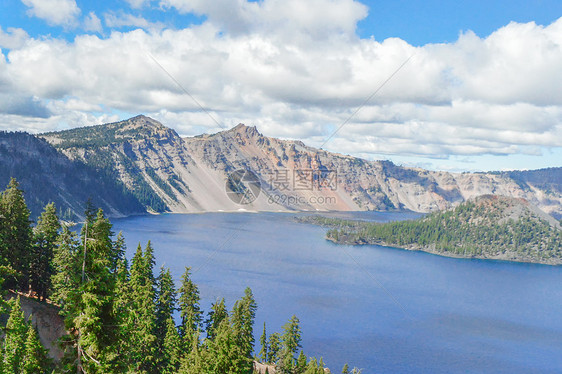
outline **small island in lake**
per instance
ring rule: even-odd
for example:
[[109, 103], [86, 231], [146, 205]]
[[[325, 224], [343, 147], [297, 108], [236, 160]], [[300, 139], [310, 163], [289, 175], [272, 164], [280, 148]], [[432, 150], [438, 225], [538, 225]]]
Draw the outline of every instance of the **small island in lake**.
[[330, 227], [326, 235], [327, 239], [340, 244], [350, 244], [354, 245], [371, 244], [397, 247], [410, 250], [418, 250], [451, 257], [491, 259], [558, 265], [562, 264], [562, 228], [558, 221], [523, 199], [499, 196], [485, 195], [465, 202], [452, 209], [429, 214], [416, 220], [382, 223], [346, 220], [316, 216], [308, 216], [300, 220]]

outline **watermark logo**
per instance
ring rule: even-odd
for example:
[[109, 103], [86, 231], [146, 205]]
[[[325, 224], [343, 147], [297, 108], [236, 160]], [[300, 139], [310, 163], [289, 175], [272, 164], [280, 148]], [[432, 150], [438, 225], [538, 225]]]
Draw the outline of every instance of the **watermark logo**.
[[240, 205], [245, 205], [254, 202], [260, 194], [261, 190], [265, 193], [268, 203], [295, 207], [299, 207], [326, 205], [333, 206], [337, 203], [335, 196], [325, 195], [325, 191], [336, 191], [338, 187], [337, 171], [324, 169], [279, 169], [262, 173], [263, 181], [254, 172], [244, 169], [238, 169], [228, 174], [226, 181], [225, 190], [230, 200]]
[[261, 189], [261, 184], [259, 178], [251, 170], [239, 169], [228, 174], [225, 186], [226, 193], [230, 200], [240, 205], [244, 205], [249, 204], [256, 200], [260, 193]]
[[266, 173], [268, 177], [268, 183], [270, 190], [282, 192], [285, 191], [317, 191], [329, 189], [333, 191], [337, 190], [338, 184], [337, 174], [336, 170], [324, 169], [305, 169], [304, 168], [291, 170], [283, 169], [274, 170]]

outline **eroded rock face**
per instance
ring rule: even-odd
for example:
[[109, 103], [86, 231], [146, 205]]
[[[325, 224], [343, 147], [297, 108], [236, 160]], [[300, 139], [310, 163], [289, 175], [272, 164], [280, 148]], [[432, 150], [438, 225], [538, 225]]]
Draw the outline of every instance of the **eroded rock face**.
[[[554, 216], [562, 216], [562, 188], [553, 188], [556, 181], [546, 185], [536, 175], [532, 178], [519, 175], [515, 177], [508, 173], [459, 173], [437, 172], [398, 166], [388, 161], [368, 161], [309, 147], [301, 142], [265, 137], [255, 128], [241, 124], [227, 131], [182, 139], [176, 132], [145, 116], [138, 116], [123, 122], [43, 135], [47, 140], [69, 157], [91, 164], [102, 162], [132, 191], [153, 193], [152, 201], [159, 198], [166, 209], [172, 212], [226, 211], [249, 210], [263, 211], [292, 210], [374, 210], [407, 209], [419, 212], [429, 212], [448, 208], [475, 196], [490, 194], [524, 198]], [[261, 193], [251, 204], [240, 205], [230, 199], [225, 192], [225, 184], [228, 174], [237, 169], [251, 170], [261, 181]], [[151, 209], [158, 210], [146, 202], [142, 202]]]
[[[32, 325], [37, 329], [39, 338], [41, 343], [48, 351], [49, 356], [57, 361], [62, 358], [63, 353], [57, 342], [59, 338], [66, 334], [63, 318], [59, 314], [59, 308], [53, 305], [42, 302], [41, 303], [33, 299], [20, 295], [21, 308], [24, 312], [26, 320], [31, 317]], [[16, 296], [10, 294], [10, 298]]]

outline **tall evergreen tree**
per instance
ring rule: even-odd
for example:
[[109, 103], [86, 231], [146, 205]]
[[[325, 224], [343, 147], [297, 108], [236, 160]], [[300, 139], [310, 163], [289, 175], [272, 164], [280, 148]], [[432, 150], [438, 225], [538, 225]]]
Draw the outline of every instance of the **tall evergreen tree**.
[[182, 354], [182, 350], [183, 346], [181, 340], [178, 330], [172, 317], [170, 315], [166, 322], [167, 330], [163, 341], [161, 354], [162, 356], [160, 367], [163, 374], [173, 374], [177, 373], [180, 365]]
[[[189, 352], [182, 360], [181, 365], [179, 370], [179, 374], [199, 374], [214, 373], [214, 371], [209, 371], [207, 367], [208, 363], [206, 359], [206, 351], [200, 347], [199, 342], [199, 333], [197, 332], [191, 336], [191, 339], [189, 339], [191, 348]], [[227, 370], [223, 373], [229, 373]]]
[[320, 361], [317, 361], [317, 359], [313, 357], [314, 358], [311, 358], [303, 374], [323, 374], [325, 373], [323, 360], [321, 357]]
[[83, 271], [81, 287], [80, 314], [73, 320], [79, 334], [78, 341], [78, 348], [82, 370], [88, 373], [101, 373], [112, 371], [112, 367], [115, 363], [115, 353], [112, 348], [116, 337], [116, 321], [113, 303], [115, 299], [115, 277], [112, 271], [112, 260], [115, 256], [115, 248], [112, 238], [113, 234], [111, 230], [112, 226], [108, 219], [104, 216], [103, 212], [100, 208], [93, 223], [86, 222], [83, 231], [82, 265]]
[[303, 351], [301, 350], [298, 357], [296, 362], [295, 373], [298, 374], [302, 374], [305, 372], [307, 365], [307, 358]]
[[219, 326], [223, 320], [228, 319], [228, 312], [226, 307], [224, 298], [217, 301], [211, 305], [211, 310], [208, 314], [208, 318], [205, 322], [207, 335], [207, 339], [213, 340], [216, 335], [217, 330]]
[[173, 280], [169, 269], [162, 267], [156, 281], [157, 287], [156, 316], [156, 335], [159, 341], [162, 341], [166, 335], [168, 330], [168, 321], [173, 315], [176, 308], [177, 296]]
[[81, 291], [82, 283], [81, 279], [82, 259], [82, 248], [75, 233], [71, 231], [64, 225], [62, 231], [57, 241], [57, 244], [54, 249], [54, 257], [53, 261], [54, 273], [51, 279], [51, 300], [61, 308], [60, 314], [63, 316], [65, 327], [69, 334], [62, 337], [60, 343], [64, 352], [64, 356], [60, 364], [64, 371], [76, 371], [77, 360], [78, 356], [77, 351], [77, 339], [79, 335], [75, 323], [75, 318], [80, 314], [81, 306]]
[[126, 248], [125, 240], [122, 232], [119, 232], [114, 242], [114, 246], [112, 254], [111, 263], [111, 271], [115, 273], [118, 267], [126, 258], [125, 254]]
[[261, 362], [266, 363], [268, 362], [268, 345], [266, 329], [266, 324], [264, 320], [263, 332], [260, 338], [260, 343], [261, 347], [260, 352], [260, 358]]
[[296, 364], [295, 356], [301, 346], [301, 332], [299, 324], [299, 319], [293, 315], [289, 321], [283, 327], [284, 332], [282, 338], [283, 347], [282, 350], [282, 356], [281, 369], [282, 373], [291, 373]]
[[68, 227], [64, 226], [62, 232], [59, 236], [54, 251], [54, 257], [53, 261], [54, 273], [51, 278], [51, 297], [54, 303], [58, 305], [62, 308], [61, 314], [65, 317], [66, 330], [70, 330], [73, 325], [73, 320], [78, 314], [80, 299], [81, 275], [82, 259], [81, 255], [82, 249], [75, 233], [69, 230]]
[[128, 323], [130, 320], [131, 294], [129, 289], [130, 278], [128, 264], [127, 260], [124, 258], [119, 261], [115, 274], [116, 278], [114, 308], [114, 315], [116, 316], [117, 336], [112, 349], [117, 357], [116, 362], [116, 372], [126, 372], [129, 360], [129, 350], [128, 352], [130, 333], [129, 335]]
[[244, 374], [251, 373], [251, 369], [242, 349], [238, 343], [238, 339], [228, 317], [222, 320], [217, 328], [214, 339], [207, 342], [209, 347], [209, 373], [229, 373]]
[[10, 314], [6, 326], [6, 335], [4, 341], [3, 349], [4, 355], [2, 365], [2, 372], [5, 374], [16, 374], [21, 372], [23, 367], [23, 360], [25, 353], [25, 345], [27, 337], [27, 332], [28, 328], [25, 320], [24, 313], [21, 308], [20, 297], [12, 298], [9, 303], [11, 308]]
[[268, 343], [269, 349], [269, 363], [274, 365], [278, 363], [280, 359], [281, 351], [281, 337], [279, 333], [275, 332], [270, 335]]
[[182, 337], [188, 346], [190, 346], [193, 334], [197, 333], [201, 327], [202, 321], [202, 312], [199, 305], [200, 301], [199, 291], [197, 285], [190, 279], [190, 267], [186, 267], [182, 279], [181, 286], [179, 290], [180, 295], [179, 300], [179, 305], [181, 321], [180, 332]]
[[129, 316], [127, 323], [129, 366], [129, 370], [136, 373], [154, 373], [158, 372], [157, 368], [158, 354], [156, 331], [156, 325], [155, 282], [153, 272], [154, 260], [152, 247], [149, 241], [143, 253], [140, 243], [133, 258], [131, 268], [129, 289], [131, 298]]
[[245, 360], [245, 361], [242, 365], [241, 369], [251, 372], [253, 364], [253, 350], [254, 344], [253, 327], [257, 306], [252, 292], [250, 288], [246, 288], [244, 297], [235, 303], [232, 314], [231, 322], [237, 345], [240, 349]]
[[1, 265], [7, 265], [12, 267], [17, 273], [17, 282], [13, 282], [10, 277], [7, 281], [6, 286], [10, 288], [17, 288], [24, 292], [28, 291], [29, 281], [29, 274], [30, 254], [32, 234], [30, 216], [30, 212], [25, 202], [23, 195], [23, 191], [19, 188], [19, 183], [12, 177], [6, 189], [2, 194], [0, 201], [0, 216], [3, 218], [0, 226], [0, 260], [6, 261]]
[[30, 261], [30, 277], [31, 285], [37, 294], [40, 300], [46, 300], [51, 283], [51, 277], [54, 271], [53, 264], [54, 251], [60, 227], [59, 219], [56, 214], [56, 208], [53, 202], [44, 207], [45, 208], [38, 220], [35, 228], [33, 232], [33, 238], [32, 255]]
[[347, 362], [342, 369], [342, 374], [349, 374], [349, 367]]
[[49, 365], [49, 359], [46, 351], [40, 343], [36, 330], [30, 323], [29, 326], [25, 346], [25, 354], [23, 358], [22, 369], [21, 374], [35, 374], [46, 373]]

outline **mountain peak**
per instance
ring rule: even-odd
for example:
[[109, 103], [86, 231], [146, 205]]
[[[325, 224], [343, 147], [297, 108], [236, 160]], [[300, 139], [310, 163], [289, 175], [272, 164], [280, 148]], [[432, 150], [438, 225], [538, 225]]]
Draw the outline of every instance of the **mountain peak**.
[[474, 203], [485, 211], [493, 213], [499, 223], [503, 223], [511, 219], [516, 221], [526, 217], [533, 217], [533, 219], [546, 221], [551, 226], [558, 228], [560, 228], [560, 223], [555, 219], [538, 208], [527, 200], [523, 198], [509, 196], [493, 195], [487, 194], [471, 199]]
[[240, 123], [237, 125], [229, 130], [226, 131], [235, 133], [244, 134], [249, 137], [259, 136], [263, 135], [258, 131], [256, 126], [248, 126], [242, 123]]
[[129, 127], [131, 125], [135, 128], [144, 127], [148, 127], [158, 129], [164, 129], [166, 128], [163, 124], [156, 120], [150, 117], [141, 114], [123, 121], [119, 123], [125, 124], [125, 128], [129, 123]]

